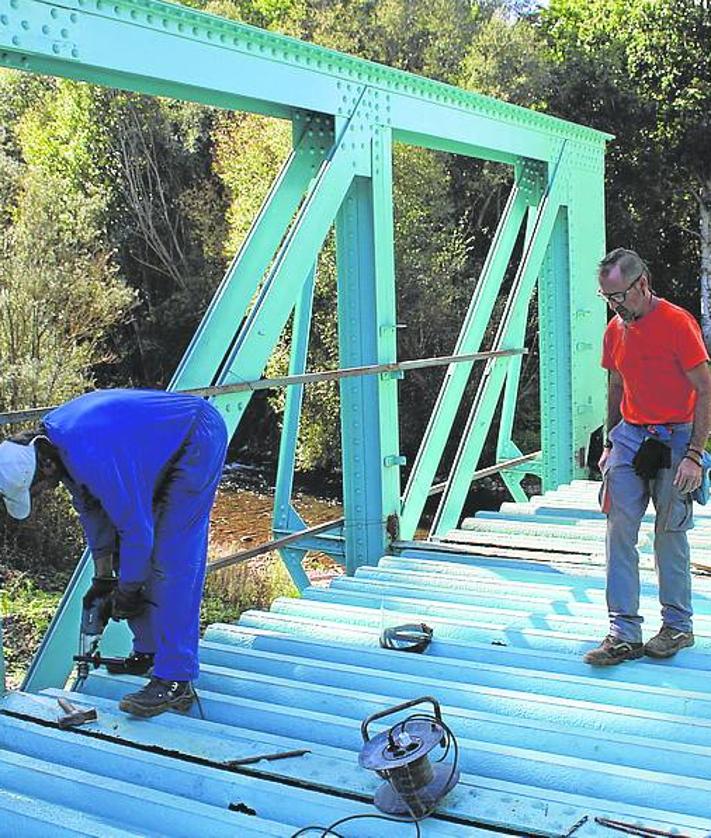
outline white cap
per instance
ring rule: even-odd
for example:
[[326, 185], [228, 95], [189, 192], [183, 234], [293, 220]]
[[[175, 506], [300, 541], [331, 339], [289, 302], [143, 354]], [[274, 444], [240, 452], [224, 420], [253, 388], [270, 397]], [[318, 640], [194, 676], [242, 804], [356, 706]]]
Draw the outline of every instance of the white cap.
[[30, 487], [33, 481], [36, 469], [36, 453], [34, 444], [24, 445], [9, 441], [5, 441], [0, 444], [0, 494], [5, 504], [8, 514], [16, 519], [25, 519], [30, 515], [31, 507]]

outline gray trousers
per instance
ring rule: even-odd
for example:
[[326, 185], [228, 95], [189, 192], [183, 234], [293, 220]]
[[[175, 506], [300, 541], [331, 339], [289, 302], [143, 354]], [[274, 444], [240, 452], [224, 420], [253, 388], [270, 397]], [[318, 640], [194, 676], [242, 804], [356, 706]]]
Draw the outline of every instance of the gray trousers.
[[639, 478], [631, 462], [647, 434], [647, 428], [628, 424], [622, 420], [609, 434], [613, 444], [604, 472], [610, 506], [607, 522], [606, 546], [607, 566], [607, 603], [610, 621], [610, 634], [631, 642], [641, 642], [643, 618], [639, 614], [640, 581], [637, 542], [640, 525], [651, 497], [655, 508], [654, 551], [663, 624], [684, 631], [692, 631], [691, 579], [689, 546], [686, 531], [693, 526], [692, 501], [690, 494], [682, 494], [672, 485], [676, 470], [687, 449], [692, 427], [690, 423], [671, 425], [671, 468], [661, 469], [653, 480]]

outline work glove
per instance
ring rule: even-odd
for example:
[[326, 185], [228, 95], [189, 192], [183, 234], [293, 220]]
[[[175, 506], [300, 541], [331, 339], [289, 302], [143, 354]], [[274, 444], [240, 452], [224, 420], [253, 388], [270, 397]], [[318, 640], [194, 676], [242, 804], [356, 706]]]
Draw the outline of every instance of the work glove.
[[84, 596], [82, 602], [81, 625], [81, 631], [83, 635], [92, 636], [100, 636], [110, 618], [112, 609], [112, 594], [116, 587], [117, 579], [104, 577], [93, 577], [91, 585]]
[[83, 597], [82, 604], [85, 609], [90, 608], [97, 600], [109, 597], [116, 587], [118, 579], [111, 577], [93, 577], [91, 585]]
[[119, 621], [126, 619], [133, 619], [140, 616], [145, 610], [149, 603], [141, 590], [127, 590], [119, 585], [112, 594], [112, 616], [114, 620]]

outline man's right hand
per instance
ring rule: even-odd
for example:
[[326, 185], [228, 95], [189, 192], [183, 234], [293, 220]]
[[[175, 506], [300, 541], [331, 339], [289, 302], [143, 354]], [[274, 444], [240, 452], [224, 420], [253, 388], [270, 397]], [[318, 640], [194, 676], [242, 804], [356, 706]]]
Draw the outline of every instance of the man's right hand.
[[93, 577], [91, 585], [84, 596], [82, 602], [84, 608], [89, 608], [99, 599], [108, 597], [116, 587], [117, 583], [117, 579], [113, 577]]

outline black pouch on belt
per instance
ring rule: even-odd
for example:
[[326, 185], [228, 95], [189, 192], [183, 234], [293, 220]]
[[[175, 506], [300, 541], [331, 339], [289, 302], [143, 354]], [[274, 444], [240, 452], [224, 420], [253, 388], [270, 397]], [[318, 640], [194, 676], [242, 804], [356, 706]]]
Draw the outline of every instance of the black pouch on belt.
[[653, 479], [657, 474], [659, 470], [671, 467], [671, 450], [669, 446], [662, 442], [652, 437], [645, 438], [633, 459], [633, 464], [636, 474], [642, 478], [647, 479]]

